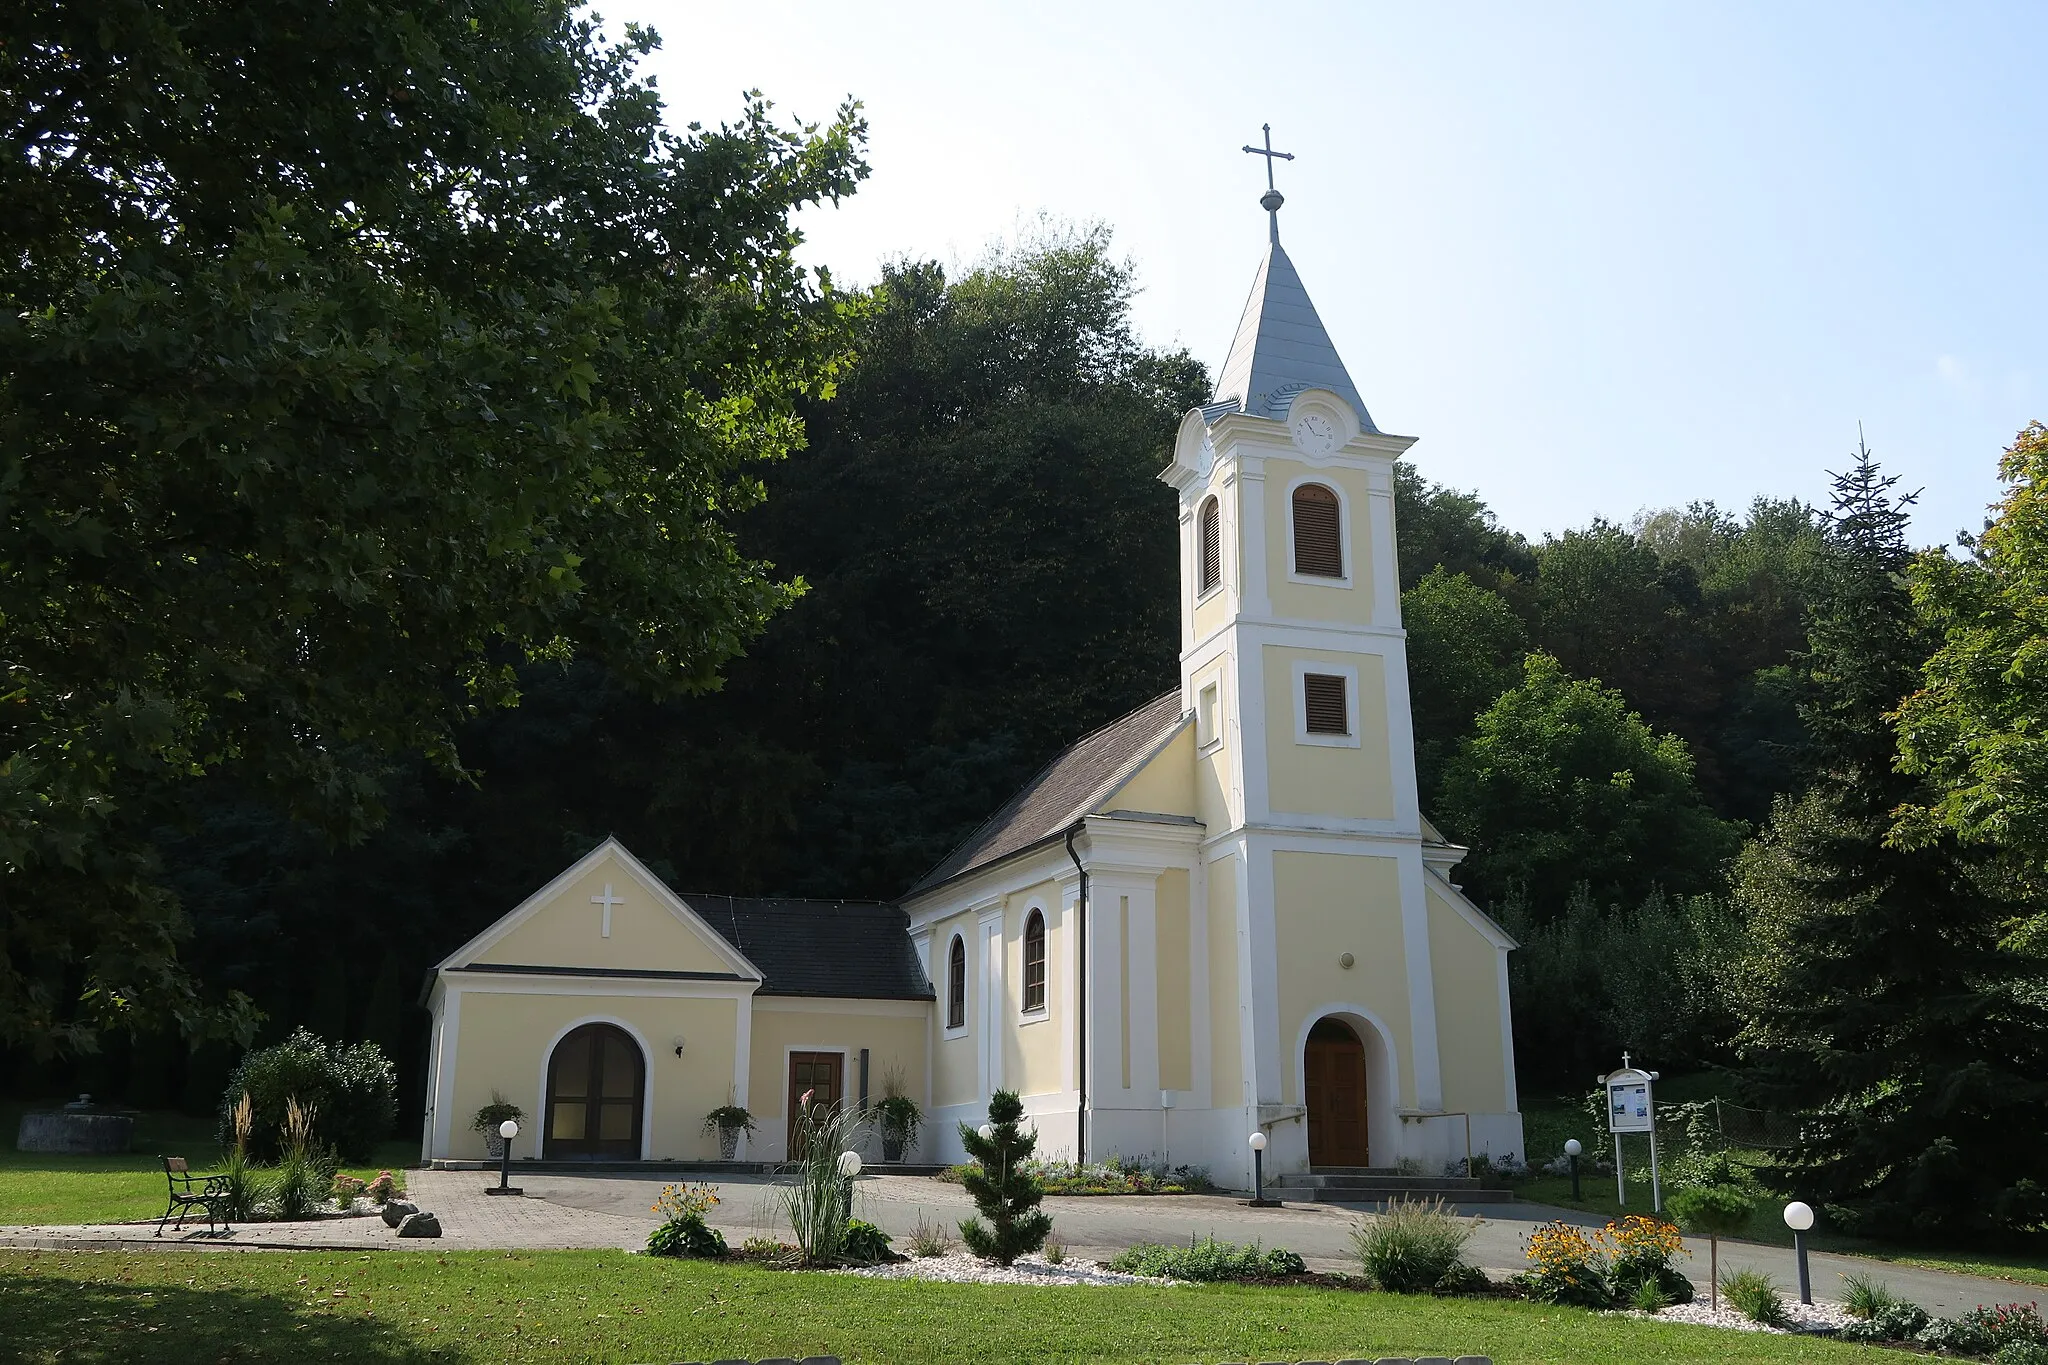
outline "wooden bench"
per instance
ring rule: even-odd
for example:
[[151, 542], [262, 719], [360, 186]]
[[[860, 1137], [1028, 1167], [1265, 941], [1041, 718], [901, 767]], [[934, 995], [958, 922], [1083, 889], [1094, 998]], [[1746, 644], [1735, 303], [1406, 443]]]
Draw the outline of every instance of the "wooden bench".
[[180, 1157], [161, 1157], [167, 1178], [169, 1200], [165, 1214], [159, 1220], [155, 1235], [160, 1237], [164, 1224], [176, 1215], [175, 1229], [182, 1231], [183, 1219], [197, 1210], [203, 1210], [208, 1220], [210, 1233], [218, 1222], [222, 1230], [231, 1230], [228, 1223], [228, 1177], [221, 1174], [195, 1175], [190, 1173], [187, 1159]]

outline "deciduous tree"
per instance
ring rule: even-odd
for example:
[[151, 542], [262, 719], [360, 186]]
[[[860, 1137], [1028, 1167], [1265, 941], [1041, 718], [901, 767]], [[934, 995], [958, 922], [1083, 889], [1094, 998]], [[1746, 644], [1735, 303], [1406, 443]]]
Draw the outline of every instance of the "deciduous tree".
[[348, 839], [380, 819], [379, 755], [416, 750], [455, 770], [454, 730], [477, 711], [515, 700], [521, 659], [596, 657], [624, 684], [656, 694], [702, 689], [795, 589], [737, 547], [727, 522], [760, 492], [749, 462], [785, 453], [801, 439], [795, 400], [827, 388], [844, 343], [840, 303], [793, 260], [792, 210], [854, 190], [864, 126], [850, 107], [826, 127], [780, 125], [756, 96], [727, 127], [666, 132], [655, 90], [633, 70], [656, 39], [636, 28], [615, 43], [558, 0], [342, 0], [325, 6], [98, 0], [33, 6], [15, 15], [0, 53], [0, 256], [0, 635], [7, 705], [0, 721], [0, 891], [8, 903], [0, 961], [0, 1037], [85, 1046], [101, 1026], [153, 1009], [196, 1029], [248, 1022], [201, 999], [175, 960], [183, 918], [158, 881], [147, 831], [174, 816], [190, 777], [227, 768], [284, 808]]

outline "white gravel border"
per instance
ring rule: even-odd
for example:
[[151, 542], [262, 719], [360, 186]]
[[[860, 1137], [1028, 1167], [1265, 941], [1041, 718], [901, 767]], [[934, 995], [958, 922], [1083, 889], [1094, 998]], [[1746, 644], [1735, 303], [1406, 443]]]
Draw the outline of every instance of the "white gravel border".
[[916, 1279], [952, 1283], [1023, 1284], [1045, 1286], [1102, 1285], [1173, 1285], [1179, 1281], [1114, 1272], [1091, 1260], [1069, 1257], [1055, 1265], [1037, 1253], [1020, 1258], [1010, 1268], [984, 1261], [966, 1252], [956, 1252], [937, 1257], [915, 1258], [902, 1262], [854, 1269], [844, 1273], [873, 1278]]
[[1790, 1298], [1783, 1301], [1789, 1325], [1785, 1327], [1773, 1327], [1755, 1322], [1729, 1305], [1724, 1297], [1718, 1312], [1703, 1297], [1690, 1304], [1670, 1306], [1654, 1314], [1629, 1311], [1627, 1316], [1745, 1331], [1792, 1334], [1838, 1329], [1855, 1320], [1839, 1303], [1820, 1301], [1808, 1306]]

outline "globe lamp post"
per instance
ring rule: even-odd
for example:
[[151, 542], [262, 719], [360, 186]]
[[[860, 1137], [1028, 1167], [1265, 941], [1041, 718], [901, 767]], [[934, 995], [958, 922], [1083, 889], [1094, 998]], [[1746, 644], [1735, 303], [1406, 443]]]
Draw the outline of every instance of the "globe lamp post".
[[1254, 1160], [1254, 1195], [1247, 1205], [1251, 1207], [1281, 1207], [1281, 1201], [1265, 1198], [1263, 1190], [1263, 1154], [1268, 1144], [1268, 1137], [1261, 1131], [1255, 1131], [1247, 1138]]
[[520, 1131], [518, 1123], [511, 1119], [506, 1119], [499, 1125], [498, 1132], [502, 1140], [500, 1184], [496, 1187], [486, 1187], [485, 1194], [496, 1196], [520, 1196], [523, 1192], [520, 1188], [510, 1186], [509, 1179], [513, 1140]]
[[1800, 1303], [1808, 1305], [1812, 1304], [1806, 1234], [1813, 1226], [1815, 1216], [1811, 1206], [1801, 1201], [1793, 1201], [1784, 1206], [1783, 1217], [1786, 1224], [1793, 1232], [1795, 1247]]
[[1575, 1202], [1581, 1200], [1579, 1159], [1583, 1149], [1581, 1143], [1575, 1139], [1568, 1139], [1564, 1146], [1564, 1151], [1568, 1160], [1572, 1187], [1572, 1197]]

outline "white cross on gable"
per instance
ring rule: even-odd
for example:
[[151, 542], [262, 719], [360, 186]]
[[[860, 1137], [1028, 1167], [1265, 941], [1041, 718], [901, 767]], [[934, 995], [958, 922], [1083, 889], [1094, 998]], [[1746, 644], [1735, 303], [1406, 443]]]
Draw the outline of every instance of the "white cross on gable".
[[625, 904], [624, 900], [614, 895], [612, 886], [608, 881], [603, 888], [602, 895], [591, 897], [591, 904], [602, 906], [602, 918], [601, 935], [605, 938], [611, 937], [612, 915], [612, 907]]

